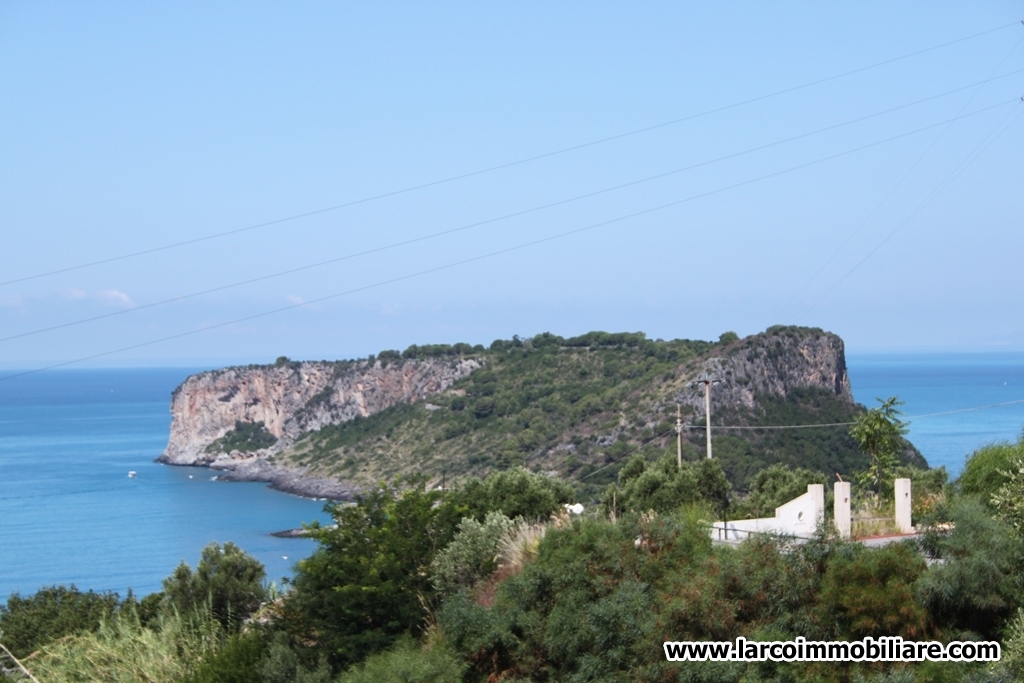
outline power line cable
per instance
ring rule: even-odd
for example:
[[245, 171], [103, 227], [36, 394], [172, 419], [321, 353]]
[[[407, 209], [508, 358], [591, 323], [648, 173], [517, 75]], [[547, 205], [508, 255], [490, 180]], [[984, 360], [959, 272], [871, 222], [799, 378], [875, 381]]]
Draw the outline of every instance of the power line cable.
[[1023, 73], [1024, 68], [1012, 72], [946, 91], [942, 93], [790, 137], [650, 176], [492, 218], [381, 246], [285, 270], [132, 307], [11, 335], [0, 337], [1, 343], [131, 313], [272, 279], [397, 248], [514, 218], [675, 175], [702, 167], [743, 156], [851, 125], [931, 101], [986, 84], [991, 81]]
[[[1010, 110], [1007, 114], [978, 144], [965, 158], [958, 167], [953, 170], [942, 183], [909, 214], [873, 248], [831, 285], [822, 291], [816, 299], [802, 310], [800, 315], [815, 307], [883, 247], [915, 218], [958, 177], [993, 143], [1007, 130], [1012, 126], [1024, 111], [1019, 106]], [[1017, 114], [1013, 119], [1009, 120], [1012, 114]], [[1024, 101], [1024, 96], [1018, 102]]]
[[[881, 200], [867, 214], [833, 253], [826, 259], [821, 264], [793, 296], [785, 302], [779, 310], [774, 319], [782, 319], [782, 314], [817, 278], [846, 248], [850, 243], [871, 219], [883, 207], [910, 176], [925, 160], [949, 129], [947, 125], [932, 141], [925, 150]], [[991, 72], [988, 78], [978, 84], [978, 88], [963, 105], [956, 114], [962, 114], [978, 94], [1017, 49], [1024, 40], [1022, 37], [999, 62]]]
[[[948, 125], [934, 139], [891, 189], [882, 198], [840, 245], [818, 268], [780, 309], [773, 320], [782, 320], [782, 315], [807, 287], [816, 279], [847, 246], [858, 233], [870, 222], [873, 217], [907, 180], [945, 135], [949, 129]], [[1024, 41], [1022, 36], [990, 73], [988, 78], [978, 84], [978, 88], [962, 106], [957, 113], [962, 113], [970, 105], [987, 83], [991, 81], [1002, 66]]]
[[[736, 431], [747, 430], [777, 430], [800, 429], [852, 426], [857, 422], [844, 422], [790, 425], [711, 425], [712, 430], [732, 430]], [[1024, 398], [1000, 403], [929, 413], [903, 416], [906, 421], [978, 411], [1014, 405], [1024, 404]], [[694, 430], [704, 430], [706, 426], [699, 424], [685, 425], [682, 428]]]
[[[793, 425], [750, 426], [730, 426], [712, 425], [713, 430], [768, 430], [801, 429], [829, 427], [846, 427], [853, 426], [856, 422], [839, 422], [836, 423]], [[675, 433], [675, 428], [650, 437], [639, 446], [616, 459], [582, 477], [576, 478], [575, 481], [581, 482], [602, 471], [611, 467], [649, 447], [669, 435]], [[907, 420], [946, 415], [993, 408], [1024, 403], [1024, 399], [969, 408], [918, 415], [906, 416]], [[687, 429], [705, 429], [703, 425], [683, 426]]]
[[[299, 308], [464, 265], [545, 243], [652, 213], [806, 168], [915, 134], [947, 123], [948, 119], [924, 127], [781, 170], [663, 204], [498, 250], [438, 266], [339, 292], [310, 300], [273, 309], [197, 329], [175, 334], [42, 367], [0, 377], [0, 381], [7, 380], [47, 370], [63, 367], [205, 332]], [[959, 117], [966, 118], [1018, 101], [1014, 99], [990, 105]]]
[[128, 259], [272, 226], [441, 185], [611, 142], [708, 116], [812, 87], [891, 64], [986, 35], [1023, 23], [1015, 21], [950, 41], [830, 76], [667, 121], [579, 144], [468, 172], [326, 207], [246, 226], [88, 262], [7, 280], [0, 282], [0, 287]]
[[668, 435], [675, 433], [675, 428], [651, 437], [641, 445], [633, 450], [599, 468], [575, 480], [580, 482], [612, 466], [650, 446], [658, 439], [663, 438]]
[[[745, 426], [734, 426], [712, 425], [712, 429], [719, 430], [746, 430], [799, 429], [830, 427], [847, 427], [856, 424], [855, 422], [838, 422], [833, 423], [793, 425]], [[674, 428], [649, 438], [636, 448], [631, 451], [582, 477], [576, 479], [576, 481], [582, 481], [614, 465], [654, 444], [658, 440], [676, 432]], [[967, 408], [923, 414], [905, 416], [907, 420], [917, 419], [975, 411], [1020, 404], [1024, 403], [1024, 399]], [[689, 429], [705, 429], [703, 425], [683, 426]]]

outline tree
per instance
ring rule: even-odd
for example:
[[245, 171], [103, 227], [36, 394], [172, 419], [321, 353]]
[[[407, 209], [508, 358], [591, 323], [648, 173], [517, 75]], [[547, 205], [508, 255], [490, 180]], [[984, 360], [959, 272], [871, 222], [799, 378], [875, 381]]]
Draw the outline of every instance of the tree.
[[464, 507], [469, 515], [482, 522], [488, 512], [498, 511], [510, 518], [521, 517], [529, 521], [546, 518], [559, 509], [561, 505], [572, 501], [574, 497], [573, 487], [564, 481], [527, 470], [521, 466], [492, 473], [483, 479], [468, 479], [450, 493], [448, 500], [451, 504]]
[[618, 476], [618, 483], [608, 488], [603, 495], [602, 504], [606, 510], [610, 511], [614, 502], [615, 511], [654, 512], [671, 512], [686, 504], [702, 502], [709, 503], [717, 514], [723, 514], [729, 504], [729, 484], [718, 460], [702, 458], [698, 463], [684, 463], [682, 468], [678, 467], [675, 456], [669, 453], [657, 461], [649, 464], [641, 455], [634, 455], [623, 467]]
[[502, 537], [516, 526], [516, 522], [499, 512], [489, 512], [482, 524], [471, 517], [466, 517], [460, 522], [455, 536], [435, 557], [431, 565], [431, 574], [434, 585], [438, 593], [443, 596], [452, 594], [463, 588], [470, 587], [493, 572], [497, 567], [496, 557]]
[[782, 464], [773, 464], [761, 470], [754, 476], [749, 497], [741, 503], [741, 510], [734, 510], [733, 515], [740, 518], [747, 516], [758, 517], [771, 516], [776, 508], [805, 493], [809, 484], [820, 484], [827, 485], [827, 478], [821, 473], [802, 468], [792, 468]]
[[881, 405], [857, 416], [849, 432], [862, 451], [870, 457], [869, 469], [862, 475], [863, 483], [880, 493], [888, 486], [892, 484], [894, 471], [899, 462], [899, 454], [904, 446], [903, 435], [907, 433], [908, 424], [898, 419], [902, 413], [896, 408], [904, 403], [894, 396], [885, 400], [877, 399]]
[[428, 490], [423, 484], [403, 491], [382, 485], [357, 499], [354, 505], [328, 505], [335, 524], [328, 528], [313, 523], [308, 533], [320, 545], [310, 557], [297, 563], [292, 593], [286, 598], [284, 627], [292, 632], [295, 642], [312, 644], [314, 650], [326, 654], [334, 667], [349, 666], [393, 644], [403, 634], [417, 634], [422, 627], [425, 615], [424, 604], [434, 597], [428, 569], [436, 553], [451, 540], [460, 514], [454, 506], [440, 503], [441, 492]]
[[16, 592], [9, 596], [6, 605], [0, 605], [0, 630], [3, 634], [3, 642], [16, 657], [23, 658], [42, 646], [63, 636], [97, 630], [101, 623], [116, 613], [119, 605], [119, 596], [115, 593], [82, 592], [74, 586], [55, 585], [39, 589], [34, 595], [22, 597]]
[[191, 614], [209, 607], [217, 621], [227, 628], [234, 630], [266, 599], [266, 589], [261, 585], [266, 573], [263, 565], [231, 542], [226, 542], [223, 547], [216, 543], [211, 543], [204, 548], [195, 572], [183, 561], [163, 583], [165, 598], [182, 614]]
[[1002, 473], [1007, 477], [1006, 481], [991, 497], [990, 504], [996, 511], [1000, 519], [1006, 522], [1019, 534], [1024, 534], [1024, 461], [1018, 458], [1013, 461], [1010, 468]]
[[1016, 443], [993, 443], [978, 449], [968, 457], [958, 482], [961, 494], [977, 496], [985, 504], [991, 507], [992, 498], [1009, 479], [1009, 473], [1014, 472], [1015, 462], [1024, 458], [1024, 437]]

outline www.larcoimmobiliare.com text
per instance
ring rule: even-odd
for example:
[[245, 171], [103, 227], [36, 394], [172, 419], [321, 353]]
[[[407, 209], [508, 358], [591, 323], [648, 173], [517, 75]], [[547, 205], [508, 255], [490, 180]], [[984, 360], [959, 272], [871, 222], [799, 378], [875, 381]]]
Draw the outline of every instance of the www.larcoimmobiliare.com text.
[[1000, 644], [994, 641], [953, 641], [946, 644], [933, 641], [904, 641], [900, 636], [875, 638], [869, 637], [855, 641], [808, 641], [801, 636], [791, 641], [748, 641], [743, 637], [737, 637], [735, 641], [664, 641], [665, 657], [670, 661], [748, 661], [811, 662], [815, 661], [892, 662], [940, 661], [965, 662], [998, 661], [1001, 655]]

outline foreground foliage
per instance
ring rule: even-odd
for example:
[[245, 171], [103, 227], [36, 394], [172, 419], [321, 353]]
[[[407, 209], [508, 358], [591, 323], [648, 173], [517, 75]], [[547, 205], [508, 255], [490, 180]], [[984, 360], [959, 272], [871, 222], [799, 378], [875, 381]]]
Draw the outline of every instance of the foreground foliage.
[[97, 630], [101, 622], [111, 618], [118, 610], [121, 598], [115, 593], [83, 592], [72, 585], [43, 587], [31, 596], [23, 597], [18, 593], [11, 594], [5, 605], [0, 605], [0, 625], [2, 629], [4, 645], [18, 658], [26, 657], [43, 645], [66, 636]]
[[[443, 492], [422, 485], [377, 487], [351, 505], [330, 505], [335, 525], [310, 527], [319, 549], [297, 566], [294, 582], [283, 596], [264, 590], [260, 564], [230, 544], [205, 548], [197, 568], [179, 568], [166, 580], [164, 593], [141, 600], [50, 586], [29, 597], [14, 595], [0, 611], [4, 641], [17, 644], [27, 666], [44, 681], [180, 681], [190, 683], [308, 683], [386, 681], [482, 683], [492, 681], [693, 681], [774, 682], [1013, 681], [1024, 673], [1024, 537], [993, 500], [943, 487], [946, 473], [913, 473], [932, 501], [914, 509], [926, 531], [922, 540], [871, 548], [823, 533], [802, 545], [785, 538], [759, 537], [735, 546], [712, 546], [707, 526], [727, 501], [735, 508], [768, 509], [818, 477], [813, 471], [776, 466], [756, 474], [749, 498], [733, 502], [719, 463], [706, 460], [680, 468], [673, 458], [651, 460], [630, 458], [603, 499], [615, 504], [572, 516], [561, 507], [575, 495], [564, 483], [527, 470], [510, 470]], [[845, 640], [898, 635], [907, 640], [1001, 640], [1005, 659], [997, 664], [912, 663], [678, 663], [665, 661], [660, 644], [666, 640], [732, 640], [741, 635], [750, 640]], [[964, 473], [990, 471], [991, 452], [982, 449]], [[995, 486], [1011, 496], [1012, 472]]]

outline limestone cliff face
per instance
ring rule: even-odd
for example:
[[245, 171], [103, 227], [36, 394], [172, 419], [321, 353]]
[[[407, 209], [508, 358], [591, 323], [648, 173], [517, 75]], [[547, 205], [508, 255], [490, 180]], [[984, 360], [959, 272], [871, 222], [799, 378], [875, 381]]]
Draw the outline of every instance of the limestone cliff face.
[[[758, 397], [769, 396], [785, 397], [794, 388], [811, 388], [825, 390], [852, 404], [853, 398], [846, 366], [843, 340], [837, 335], [823, 331], [779, 326], [730, 344], [714, 355], [702, 360], [697, 369], [697, 376], [707, 375], [722, 381], [712, 389], [712, 406], [755, 408]], [[704, 415], [704, 391], [699, 388], [680, 388], [671, 401], [691, 406], [697, 415]]]
[[[320, 362], [292, 362], [269, 366], [234, 367], [192, 375], [174, 391], [171, 404], [172, 422], [168, 444], [158, 461], [178, 465], [209, 465], [233, 469], [232, 462], [266, 458], [286, 448], [302, 433], [362, 416], [368, 416], [400, 403], [410, 403], [448, 389], [454, 382], [481, 366], [477, 360], [426, 359], [422, 360], [395, 360], [383, 365], [380, 361]], [[210, 453], [206, 447], [235, 429], [236, 423], [262, 423], [277, 442], [270, 447], [251, 453]]]

